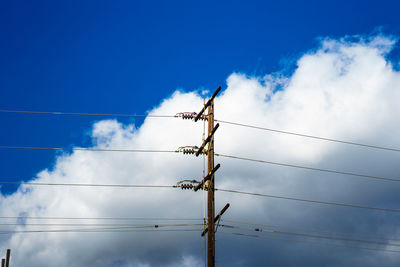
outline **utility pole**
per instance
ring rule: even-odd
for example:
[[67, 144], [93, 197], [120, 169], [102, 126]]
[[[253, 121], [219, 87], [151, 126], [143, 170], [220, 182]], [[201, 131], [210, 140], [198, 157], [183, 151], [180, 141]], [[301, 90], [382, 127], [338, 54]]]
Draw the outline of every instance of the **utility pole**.
[[10, 255], [10, 249], [7, 249], [6, 256], [6, 261], [5, 266], [8, 267], [9, 267]]
[[1, 267], [9, 267], [10, 255], [10, 251], [11, 253], [10, 249], [7, 249], [6, 256], [6, 258], [3, 258], [1, 261]]
[[[215, 223], [214, 219], [215, 215], [215, 209], [214, 186], [214, 175], [213, 173], [207, 185], [208, 193], [208, 253], [208, 267], [214, 267], [215, 265]], [[214, 137], [212, 134], [214, 127], [214, 100], [213, 98], [208, 108], [208, 136], [212, 135], [211, 139], [208, 145], [208, 173], [212, 172], [214, 168]]]
[[[179, 185], [183, 189], [193, 189], [195, 192], [201, 189], [207, 190], [207, 218], [208, 216], [207, 226], [200, 236], [204, 236], [207, 232], [207, 267], [215, 267], [215, 221], [219, 221], [221, 216], [229, 207], [229, 202], [215, 218], [214, 176], [215, 172], [220, 168], [220, 164], [214, 165], [214, 134], [219, 126], [218, 122], [214, 127], [214, 100], [216, 96], [220, 91], [222, 87], [219, 87], [210, 98], [199, 113], [179, 113], [175, 116], [179, 116], [185, 119], [193, 118], [195, 122], [201, 119], [208, 121], [208, 133], [207, 137], [199, 148], [196, 146], [189, 147], [189, 146], [179, 148], [177, 152], [182, 152], [185, 154], [194, 154], [198, 156], [203, 153], [207, 155], [207, 159], [208, 165], [207, 170], [207, 175], [203, 178], [201, 182], [186, 180], [179, 182], [178, 184], [184, 182], [199, 183], [195, 186], [186, 184]], [[203, 115], [207, 108], [209, 114]], [[207, 150], [205, 152], [205, 146], [208, 144]]]
[[208, 143], [207, 158], [208, 163], [208, 167], [207, 176], [201, 181], [199, 185], [194, 188], [194, 191], [196, 191], [204, 186], [207, 181], [206, 187], [208, 192], [207, 200], [208, 199], [207, 215], [208, 219], [207, 226], [208, 233], [207, 240], [207, 267], [215, 267], [215, 209], [214, 186], [214, 174], [220, 166], [219, 164], [214, 168], [214, 134], [220, 125], [218, 124], [214, 126], [214, 99], [221, 89], [221, 87], [219, 87], [207, 102], [201, 111], [197, 115], [194, 120], [195, 122], [201, 117], [207, 107], [208, 113], [207, 117], [208, 123], [208, 134], [206, 139], [196, 153], [196, 156], [200, 155], [203, 151], [206, 144]]

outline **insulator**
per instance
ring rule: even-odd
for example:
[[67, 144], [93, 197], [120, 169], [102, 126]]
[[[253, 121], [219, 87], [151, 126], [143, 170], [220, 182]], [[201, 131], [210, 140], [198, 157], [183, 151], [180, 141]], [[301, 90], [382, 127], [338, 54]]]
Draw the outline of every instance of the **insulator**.
[[191, 184], [181, 184], [181, 189], [183, 190], [186, 189], [184, 190], [189, 189], [193, 189], [194, 186]]
[[195, 152], [195, 150], [193, 149], [184, 149], [183, 152], [185, 154], [194, 154]]
[[[199, 148], [196, 146], [181, 146], [183, 147], [179, 147], [176, 151], [177, 152], [182, 152], [184, 154], [196, 154], [196, 152], [197, 152]], [[201, 153], [200, 154], [208, 155], [208, 151], [204, 149], [203, 149]]]
[[195, 146], [181, 146], [183, 147], [179, 147], [177, 150], [177, 152], [187, 153], [188, 151], [193, 150], [195, 149], [193, 148], [199, 149]]
[[[175, 115], [175, 117], [181, 117], [183, 119], [194, 119], [197, 115], [197, 113], [195, 112], [180, 112]], [[207, 115], [203, 115], [198, 118], [201, 120], [208, 120], [208, 116]]]
[[183, 119], [193, 119], [195, 117], [196, 113], [194, 112], [180, 112], [182, 113], [178, 113], [174, 116], [179, 117], [181, 117]]

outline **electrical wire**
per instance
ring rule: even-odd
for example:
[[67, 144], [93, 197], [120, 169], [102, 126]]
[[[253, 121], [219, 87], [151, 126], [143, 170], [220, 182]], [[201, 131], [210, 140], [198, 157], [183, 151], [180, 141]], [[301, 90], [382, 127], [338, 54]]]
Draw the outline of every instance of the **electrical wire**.
[[104, 220], [108, 221], [112, 220], [119, 221], [140, 221], [144, 220], [159, 221], [170, 221], [174, 220], [181, 221], [198, 221], [203, 219], [201, 218], [171, 218], [149, 217], [70, 217], [42, 216], [0, 216], [0, 219], [18, 219], [22, 220], [26, 219], [43, 220]]
[[[150, 228], [171, 227], [177, 227], [196, 226], [200, 226], [203, 224], [189, 224], [185, 223], [187, 224], [149, 224], [127, 225], [104, 225], [100, 224], [97, 226], [106, 226], [108, 227], [97, 228], [99, 227], [93, 228], [83, 228], [65, 229], [67, 230], [116, 230], [127, 229], [146, 228]], [[58, 225], [56, 224], [47, 224], [43, 225], [37, 224], [32, 224], [35, 226], [56, 226]], [[95, 224], [91, 225], [87, 224], [80, 224], [75, 226], [85, 226], [92, 227], [97, 225]], [[74, 225], [72, 224], [59, 224], [58, 226], [67, 226], [74, 227]], [[15, 230], [4, 230], [0, 229], [0, 232], [14, 231]], [[61, 229], [44, 229], [45, 230], [59, 230]], [[31, 231], [28, 229], [24, 229], [24, 230], [20, 230], [22, 231]], [[60, 230], [64, 232], [64, 229]], [[15, 231], [20, 231], [19, 229]], [[22, 226], [26, 226], [24, 225], [19, 225]]]
[[[342, 140], [312, 135], [303, 134], [295, 132], [290, 131], [286, 131], [275, 129], [257, 126], [247, 124], [228, 121], [215, 119], [216, 122], [219, 122], [232, 125], [250, 128], [268, 131], [278, 133], [297, 136], [308, 138], [316, 139], [326, 141], [339, 143], [352, 145], [359, 146], [376, 149], [398, 152], [400, 152], [400, 149], [367, 144], [360, 143]], [[173, 118], [177, 115], [166, 115], [126, 114], [95, 113], [85, 113], [63, 112], [58, 112], [36, 111], [12, 110], [0, 110], [0, 113], [7, 113], [30, 114], [55, 115], [62, 115], [85, 116], [94, 116], [117, 117], [138, 117], [161, 118]]]
[[153, 152], [178, 153], [178, 151], [174, 150], [159, 150], [139, 149], [111, 149], [91, 148], [72, 148], [52, 147], [30, 147], [10, 146], [0, 146], [0, 149], [9, 149], [30, 150], [50, 150], [81, 151], [86, 151], [107, 152]]
[[51, 112], [35, 111], [31, 111], [11, 110], [0, 110], [0, 113], [9, 113], [28, 114], [32, 114], [53, 115], [64, 115], [85, 116], [96, 116], [117, 117], [145, 117], [160, 118], [175, 117], [177, 116], [171, 115], [154, 115], [134, 114], [117, 114], [97, 113], [82, 113], [62, 112]]
[[249, 158], [223, 154], [217, 153], [215, 153], [215, 156], [219, 156], [222, 157], [235, 159], [255, 162], [268, 164], [294, 168], [304, 169], [314, 171], [324, 172], [345, 175], [354, 176], [363, 178], [379, 180], [395, 182], [400, 182], [400, 178], [394, 178], [377, 176], [355, 173], [351, 172], [347, 172], [335, 170], [318, 168], [311, 167], [277, 162], [269, 161]]
[[251, 128], [268, 131], [278, 133], [297, 136], [308, 138], [316, 139], [326, 141], [339, 143], [352, 145], [370, 148], [389, 151], [396, 152], [400, 152], [400, 149], [398, 148], [385, 147], [381, 146], [366, 144], [336, 139], [323, 137], [312, 135], [303, 134], [295, 132], [287, 131], [280, 130], [276, 129], [261, 127], [252, 125], [233, 122], [221, 120], [215, 120], [215, 121], [223, 123], [228, 124], [250, 128]]
[[252, 235], [240, 233], [219, 231], [221, 232], [218, 233], [229, 235], [243, 236], [256, 238], [269, 239], [285, 241], [296, 242], [312, 244], [317, 245], [331, 246], [338, 247], [350, 248], [367, 250], [376, 251], [383, 251], [387, 252], [400, 253], [400, 251], [396, 250], [391, 250], [379, 248], [367, 247], [356, 246], [344, 244], [341, 244], [327, 243], [315, 241], [304, 240], [292, 239], [276, 237], [266, 236]]
[[299, 231], [316, 233], [333, 235], [342, 236], [346, 236], [359, 238], [372, 239], [388, 241], [396, 241], [400, 242], [400, 238], [390, 238], [379, 236], [368, 235], [360, 234], [349, 233], [337, 232], [321, 230], [305, 228], [297, 227], [293, 227], [277, 225], [273, 225], [254, 223], [235, 220], [223, 219], [220, 220], [223, 222], [234, 223], [238, 224], [247, 225], [258, 226], [270, 228], [286, 229], [291, 230]]
[[[272, 195], [250, 192], [241, 191], [228, 189], [215, 188], [216, 191], [226, 192], [258, 196], [272, 198], [312, 203], [316, 203], [320, 204], [340, 206], [374, 210], [384, 211], [391, 212], [400, 212], [400, 209], [395, 209], [383, 208], [367, 206], [353, 204], [334, 202], [323, 201], [298, 198], [283, 196]], [[83, 184], [51, 183], [46, 183], [24, 182], [0, 182], [0, 184], [21, 184], [36, 185], [59, 186], [70, 186], [93, 187], [115, 187], [138, 188], [176, 188], [176, 185], [171, 186], [165, 185], [125, 185], [121, 184], [117, 185], [107, 184]]]
[[61, 230], [30, 230], [0, 231], [0, 234], [5, 234], [26, 233], [118, 233], [139, 232], [175, 232], [194, 231], [199, 232], [202, 230], [200, 229], [124, 229], [120, 230], [116, 229], [117, 230], [109, 229], [111, 230], [103, 229], [96, 230], [86, 229], [65, 229]]
[[133, 188], [177, 188], [177, 186], [175, 185], [148, 185], [126, 184], [95, 184], [73, 183], [53, 183], [31, 182], [14, 182], [0, 181], [0, 184], [7, 185], [24, 185], [45, 186], [64, 186], [85, 187], [112, 187]]
[[[133, 225], [125, 224], [14, 224], [0, 224], [6, 226], [11, 226], [15, 225], [22, 226], [54, 226], [73, 227], [78, 226], [86, 228], [60, 229], [40, 229], [34, 230], [30, 229], [8, 230], [0, 229], [0, 234], [26, 233], [45, 233], [54, 232], [52, 233], [61, 232], [145, 232], [153, 230], [154, 231], [178, 231], [179, 230], [170, 229], [165, 230], [163, 229], [158, 229], [161, 227], [177, 227], [198, 226], [202, 226], [202, 223], [195, 223], [197, 224], [189, 223], [184, 224], [131, 224]], [[201, 229], [178, 229], [180, 230], [201, 231]], [[107, 226], [109, 227], [94, 228], [92, 226]]]
[[385, 208], [366, 206], [353, 204], [334, 202], [323, 201], [298, 198], [282, 196], [263, 194], [259, 193], [247, 192], [235, 190], [223, 189], [219, 189], [215, 188], [216, 191], [234, 193], [257, 196], [270, 198], [281, 199], [296, 201], [311, 203], [315, 203], [319, 204], [330, 205], [346, 207], [357, 208], [364, 209], [381, 211], [399, 213], [400, 209], [395, 209]]
[[257, 228], [240, 227], [229, 225], [219, 225], [222, 227], [241, 230], [250, 231], [262, 232], [270, 234], [288, 235], [292, 236], [303, 237], [319, 239], [324, 239], [338, 241], [351, 242], [376, 245], [387, 246], [391, 246], [400, 247], [400, 244], [387, 243], [383, 242], [371, 241], [367, 240], [353, 239], [334, 237], [325, 236], [308, 234], [300, 233], [288, 232], [272, 230], [265, 230]]
[[96, 227], [100, 226], [104, 226], [111, 227], [109, 226], [118, 227], [126, 227], [130, 228], [137, 227], [159, 227], [180, 226], [200, 226], [204, 225], [201, 223], [193, 224], [151, 224], [149, 223], [145, 224], [115, 223], [0, 223], [0, 226], [40, 226], [38, 227], [47, 226], [52, 226], [73, 227], [80, 226], [91, 227], [96, 226]]

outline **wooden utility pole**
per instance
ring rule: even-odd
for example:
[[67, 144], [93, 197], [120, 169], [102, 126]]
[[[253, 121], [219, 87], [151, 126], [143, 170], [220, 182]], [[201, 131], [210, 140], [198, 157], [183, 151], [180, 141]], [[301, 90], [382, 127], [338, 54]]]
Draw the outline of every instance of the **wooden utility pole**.
[[[214, 267], [215, 265], [215, 220], [214, 222], [215, 214], [215, 209], [214, 186], [214, 175], [213, 173], [207, 185], [208, 199], [208, 260], [208, 267]], [[208, 107], [208, 136], [212, 136], [210, 141], [208, 145], [208, 173], [212, 172], [214, 168], [214, 137], [212, 134], [214, 127], [214, 99], [212, 99], [210, 104]]]
[[1, 267], [9, 267], [10, 255], [10, 249], [7, 249], [6, 256], [6, 258], [3, 258], [1, 261]]
[[5, 267], [9, 267], [10, 255], [10, 249], [7, 249], [6, 257], [5, 266]]
[[[215, 172], [220, 168], [220, 164], [217, 164], [214, 168], [214, 134], [219, 126], [218, 122], [214, 127], [214, 99], [221, 89], [220, 86], [214, 93], [194, 119], [196, 121], [201, 118], [208, 120], [208, 133], [207, 137], [195, 154], [197, 156], [204, 152], [204, 147], [208, 144], [207, 154], [208, 160], [208, 170], [207, 174], [199, 184], [193, 188], [194, 192], [202, 188], [208, 191], [208, 203], [207, 214], [208, 218], [207, 227], [200, 236], [204, 236], [207, 232], [207, 239], [208, 243], [207, 250], [207, 267], [215, 267], [215, 221], [219, 219], [229, 206], [229, 203], [224, 207], [217, 217], [215, 217], [214, 178]], [[208, 115], [204, 116], [205, 109], [208, 109]]]

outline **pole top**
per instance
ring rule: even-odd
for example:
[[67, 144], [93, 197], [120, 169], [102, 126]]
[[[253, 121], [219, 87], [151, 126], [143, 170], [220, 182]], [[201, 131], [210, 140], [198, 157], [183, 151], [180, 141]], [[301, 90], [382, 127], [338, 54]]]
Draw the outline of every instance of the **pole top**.
[[218, 88], [210, 98], [199, 113], [197, 115], [194, 120], [196, 122], [201, 116], [204, 112], [206, 108], [210, 105], [216, 96], [220, 91], [221, 90], [221, 86], [218, 87]]

